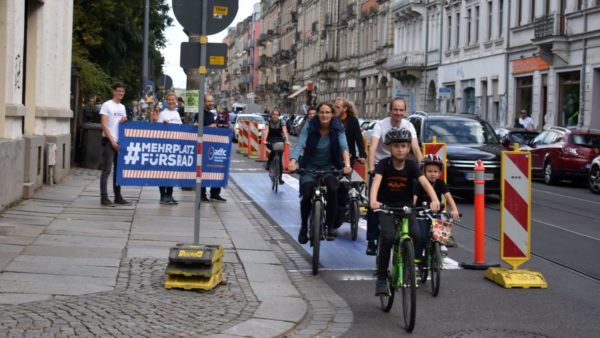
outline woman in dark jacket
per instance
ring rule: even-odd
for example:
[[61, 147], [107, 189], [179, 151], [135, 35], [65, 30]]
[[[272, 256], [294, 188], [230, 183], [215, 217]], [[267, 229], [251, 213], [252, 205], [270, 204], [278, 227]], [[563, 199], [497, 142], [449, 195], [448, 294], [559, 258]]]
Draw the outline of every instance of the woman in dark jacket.
[[[332, 166], [338, 169], [342, 169], [346, 175], [352, 172], [346, 137], [341, 122], [333, 116], [333, 106], [328, 103], [321, 103], [317, 108], [317, 117], [310, 120], [299, 136], [298, 142], [292, 150], [288, 167], [290, 172], [295, 171], [298, 163], [301, 168], [312, 170], [331, 170]], [[305, 174], [300, 177], [301, 205], [301, 228], [297, 240], [302, 244], [307, 243], [308, 220], [311, 210], [311, 198], [313, 189], [317, 178], [310, 174]], [[334, 226], [336, 216], [338, 180], [336, 176], [330, 175], [323, 179], [327, 187], [326, 226], [328, 240], [334, 240]]]
[[[352, 165], [354, 165], [355, 161], [359, 161], [361, 164], [365, 164], [366, 154], [364, 142], [357, 116], [356, 108], [352, 102], [340, 97], [338, 97], [335, 102], [336, 117], [338, 117], [344, 126]], [[340, 227], [344, 221], [348, 202], [348, 192], [344, 185], [341, 185], [338, 190], [338, 198], [339, 206], [337, 210], [337, 215], [335, 223], [335, 228]], [[358, 157], [357, 154], [357, 148], [358, 150]]]

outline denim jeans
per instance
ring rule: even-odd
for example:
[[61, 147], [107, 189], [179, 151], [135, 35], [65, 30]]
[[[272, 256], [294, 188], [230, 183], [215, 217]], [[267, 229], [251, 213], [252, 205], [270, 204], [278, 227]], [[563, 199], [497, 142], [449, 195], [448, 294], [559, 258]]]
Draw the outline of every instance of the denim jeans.
[[101, 198], [104, 199], [108, 199], [107, 184], [108, 179], [113, 169], [113, 190], [115, 198], [121, 198], [121, 187], [116, 184], [117, 168], [118, 162], [117, 160], [118, 152], [114, 150], [111, 144], [107, 138], [103, 137], [101, 143], [102, 147], [101, 166], [100, 190]]

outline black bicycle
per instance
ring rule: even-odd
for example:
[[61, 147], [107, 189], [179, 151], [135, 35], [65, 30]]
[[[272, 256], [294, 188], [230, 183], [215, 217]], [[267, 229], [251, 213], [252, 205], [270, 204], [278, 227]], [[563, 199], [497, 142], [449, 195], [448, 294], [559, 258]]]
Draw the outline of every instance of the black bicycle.
[[316, 177], [316, 183], [313, 189], [311, 200], [311, 210], [309, 232], [309, 237], [313, 252], [312, 257], [312, 271], [313, 275], [317, 275], [319, 270], [320, 246], [320, 241], [325, 238], [325, 231], [324, 227], [325, 219], [325, 210], [327, 198], [327, 190], [326, 186], [323, 182], [323, 179], [326, 175], [331, 174], [336, 176], [341, 174], [342, 170], [320, 170], [298, 169], [296, 171], [299, 175], [310, 174]]
[[351, 240], [356, 241], [358, 234], [358, 225], [360, 218], [360, 206], [365, 200], [362, 195], [362, 191], [364, 191], [366, 185], [364, 181], [350, 181], [344, 174], [340, 179], [340, 183], [344, 185], [346, 190], [348, 193], [348, 202], [346, 206], [346, 213], [345, 217], [349, 222], [351, 226]]
[[281, 176], [281, 172], [280, 159], [285, 147], [285, 143], [277, 141], [277, 142], [270, 143], [270, 151], [275, 152], [269, 167], [269, 175], [271, 179], [272, 185], [272, 190], [276, 193], [278, 192], [279, 180]]

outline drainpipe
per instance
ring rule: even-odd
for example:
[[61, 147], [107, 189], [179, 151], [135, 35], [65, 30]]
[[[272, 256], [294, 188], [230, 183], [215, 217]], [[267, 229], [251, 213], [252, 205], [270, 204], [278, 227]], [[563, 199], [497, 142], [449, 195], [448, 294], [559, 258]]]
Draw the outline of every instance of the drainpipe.
[[[440, 30], [439, 36], [440, 34], [439, 43], [439, 57], [437, 69], [438, 77], [439, 80], [439, 69], [442, 65], [443, 46], [444, 26], [444, 20], [443, 20], [445, 16], [444, 9], [444, 2], [440, 2], [440, 21], [439, 32]], [[441, 98], [436, 100], [437, 104], [437, 110], [441, 112], [441, 103], [442, 99]], [[441, 85], [443, 84], [438, 82], [438, 92]]]
[[427, 73], [428, 71], [428, 44], [429, 38], [428, 40], [429, 26], [429, 17], [428, 12], [426, 7], [425, 12], [426, 21], [425, 40], [425, 51], [424, 64], [425, 68], [424, 75], [424, 80], [425, 98], [424, 102], [423, 111], [427, 111], [428, 93]]
[[[578, 128], [582, 128], [584, 123], [585, 110], [586, 76], [587, 54], [587, 37], [588, 36], [584, 35], [583, 42], [583, 53], [581, 69], [580, 95], [579, 115], [577, 124]], [[587, 34], [588, 28], [588, 16], [587, 12], [588, 8], [588, 0], [585, 0], [584, 15], [584, 34]]]
[[500, 120], [501, 127], [505, 127], [507, 124], [510, 125], [508, 121], [508, 105], [509, 107], [508, 98], [508, 93], [509, 71], [510, 59], [508, 51], [510, 47], [511, 15], [511, 5], [512, 1], [508, 1], [508, 9], [506, 17], [507, 17], [507, 24], [502, 26], [506, 28], [506, 40], [505, 57], [506, 61], [505, 66], [505, 105], [504, 118]]

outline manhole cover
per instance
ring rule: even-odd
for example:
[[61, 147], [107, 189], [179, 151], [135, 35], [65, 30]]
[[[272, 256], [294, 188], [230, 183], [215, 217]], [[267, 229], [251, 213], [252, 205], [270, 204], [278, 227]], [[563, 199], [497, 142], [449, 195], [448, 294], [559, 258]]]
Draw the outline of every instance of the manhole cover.
[[514, 338], [550, 338], [550, 336], [543, 334], [534, 332], [517, 330], [507, 329], [493, 329], [480, 329], [464, 330], [455, 332], [445, 336], [445, 337], [450, 338]]

